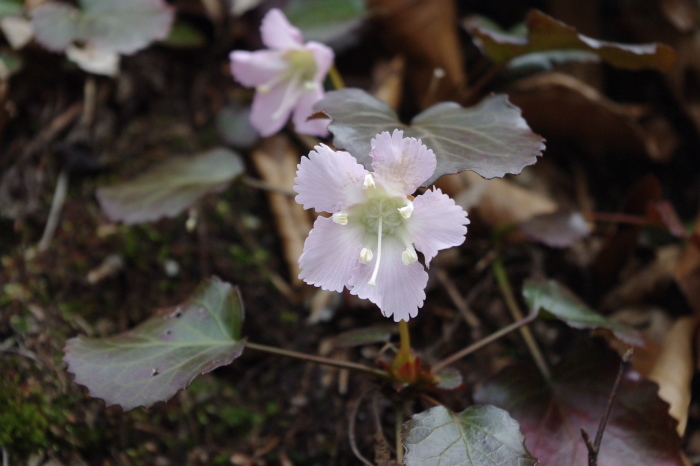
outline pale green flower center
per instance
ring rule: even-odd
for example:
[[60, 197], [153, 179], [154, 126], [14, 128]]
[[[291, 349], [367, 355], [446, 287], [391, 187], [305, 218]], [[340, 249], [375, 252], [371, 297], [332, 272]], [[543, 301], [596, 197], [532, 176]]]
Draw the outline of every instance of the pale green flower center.
[[311, 51], [304, 49], [297, 49], [286, 52], [285, 57], [290, 66], [287, 72], [290, 77], [295, 76], [302, 82], [313, 82], [318, 69], [315, 57]]
[[413, 203], [409, 199], [390, 195], [383, 189], [375, 184], [373, 174], [367, 174], [363, 187], [367, 191], [365, 201], [350, 208], [346, 211], [336, 212], [332, 217], [334, 222], [341, 225], [361, 225], [365, 231], [366, 244], [361, 251], [359, 261], [364, 264], [368, 263], [374, 258], [373, 248], [377, 251], [377, 258], [369, 285], [375, 285], [381, 259], [382, 241], [387, 236], [399, 239], [406, 247], [402, 254], [402, 262], [408, 266], [417, 260], [417, 254], [410, 240], [406, 227], [406, 223], [413, 213]]
[[370, 197], [366, 202], [357, 206], [350, 211], [350, 216], [365, 226], [368, 234], [374, 236], [378, 235], [379, 225], [380, 221], [382, 225], [382, 236], [393, 236], [398, 230], [402, 229], [406, 221], [398, 210], [406, 205], [403, 199], [389, 197], [384, 194]]

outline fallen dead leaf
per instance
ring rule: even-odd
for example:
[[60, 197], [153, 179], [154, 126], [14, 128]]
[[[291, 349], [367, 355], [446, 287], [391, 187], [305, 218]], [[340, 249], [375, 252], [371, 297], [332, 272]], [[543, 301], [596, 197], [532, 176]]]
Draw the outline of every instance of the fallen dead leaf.
[[[274, 216], [288, 266], [290, 278], [293, 284], [298, 285], [302, 283], [298, 277], [300, 272], [298, 260], [303, 250], [304, 241], [312, 227], [311, 216], [306, 210], [291, 197], [279, 192], [267, 192], [271, 210]], [[294, 180], [299, 159], [299, 154], [287, 137], [280, 134], [263, 140], [259, 148], [252, 152], [252, 158], [256, 168], [263, 179], [274, 188], [291, 192], [294, 185]]]
[[[620, 309], [609, 315], [609, 319], [639, 330], [645, 343], [642, 347], [636, 347], [632, 362], [634, 368], [641, 374], [648, 374], [654, 365], [657, 358], [661, 351], [661, 346], [665, 336], [673, 325], [673, 321], [662, 308], [639, 305]], [[628, 349], [629, 345], [615, 338], [610, 338], [610, 334], [600, 333], [621, 356]]]
[[698, 28], [698, 17], [699, 13], [698, 2], [695, 0], [661, 0], [659, 3], [662, 11], [665, 17], [673, 26], [677, 28], [679, 32], [688, 33]]
[[680, 436], [684, 435], [688, 417], [688, 410], [691, 399], [691, 380], [695, 372], [694, 349], [697, 331], [700, 318], [696, 317], [680, 317], [673, 325], [665, 337], [659, 354], [647, 377], [659, 385], [659, 396], [670, 405], [669, 413], [678, 421], [677, 431]]
[[405, 70], [405, 58], [402, 56], [397, 56], [388, 61], [381, 61], [376, 64], [373, 70], [373, 84], [372, 95], [388, 104], [392, 109], [397, 109], [400, 103], [403, 89], [403, 82]]
[[649, 297], [664, 289], [673, 281], [675, 272], [681, 253], [681, 247], [677, 245], [671, 245], [657, 249], [655, 260], [626, 279], [606, 294], [602, 301], [601, 308], [606, 309], [615, 309], [640, 303]]
[[[677, 146], [677, 139], [667, 122], [659, 121], [660, 116], [645, 120], [650, 122], [651, 131], [633, 117], [626, 108], [610, 100], [594, 88], [576, 78], [558, 72], [540, 74], [517, 81], [509, 91], [511, 101], [522, 109], [524, 117], [533, 130], [546, 136], [574, 140], [587, 147], [594, 153], [598, 153], [601, 149], [647, 155], [654, 160], [668, 160]], [[579, 124], [584, 120], [587, 124]]]
[[[697, 333], [700, 317], [682, 317], [672, 321], [664, 310], [658, 308], [636, 307], [623, 309], [611, 315], [611, 319], [634, 327], [640, 331], [645, 342], [645, 346], [636, 348], [632, 360], [633, 368], [643, 376], [659, 384], [659, 396], [670, 405], [669, 413], [678, 421], [677, 429], [678, 435], [683, 436], [686, 427], [691, 396], [691, 382], [696, 366]], [[630, 346], [616, 339], [609, 339], [610, 345], [621, 355]]]
[[675, 51], [667, 45], [658, 43], [644, 44], [622, 44], [598, 40], [581, 34], [574, 28], [536, 9], [531, 9], [525, 19], [527, 37], [510, 35], [484, 28], [472, 18], [465, 20], [464, 25], [480, 49], [496, 63], [503, 64], [517, 57], [532, 53], [559, 50], [580, 50], [596, 56], [616, 67], [630, 70], [651, 69], [666, 71], [673, 65], [675, 58]]
[[[373, 14], [390, 45], [400, 54], [404, 55], [411, 65], [407, 72], [407, 80], [410, 92], [416, 97], [419, 106], [422, 110], [435, 103], [446, 100], [460, 101], [459, 97], [464, 90], [466, 80], [458, 34], [457, 16], [454, 2], [450, 0], [417, 1], [413, 0], [367, 0], [369, 11]], [[435, 70], [443, 70], [436, 75]]]
[[671, 92], [679, 105], [695, 125], [696, 129], [700, 129], [700, 59], [700, 32], [697, 28], [698, 14], [688, 14], [699, 7], [694, 0], [660, 0], [662, 1], [629, 2], [619, 11], [618, 16], [621, 20], [619, 27], [638, 40], [662, 40], [676, 50], [676, 60], [673, 67], [663, 75]]
[[545, 195], [530, 191], [505, 179], [496, 179], [486, 180], [474, 172], [466, 171], [455, 175], [443, 176], [435, 185], [455, 199], [457, 203], [470, 213], [473, 208], [484, 222], [491, 226], [505, 226], [523, 222], [537, 215], [551, 213], [557, 210], [557, 203]]

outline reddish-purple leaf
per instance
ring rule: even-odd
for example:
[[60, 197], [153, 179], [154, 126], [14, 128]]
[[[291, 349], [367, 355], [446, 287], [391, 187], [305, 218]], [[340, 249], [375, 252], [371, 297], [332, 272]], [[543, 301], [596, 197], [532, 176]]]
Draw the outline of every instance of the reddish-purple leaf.
[[525, 166], [534, 164], [545, 148], [543, 139], [531, 131], [521, 114], [519, 108], [511, 104], [504, 95], [495, 95], [488, 97], [474, 107], [464, 108], [453, 102], [443, 102], [433, 106], [414, 117], [409, 126], [400, 122], [395, 111], [385, 103], [359, 89], [343, 89], [330, 92], [314, 106], [314, 111], [326, 113], [332, 120], [327, 129], [334, 135], [333, 145], [349, 152], [368, 169], [371, 165], [370, 142], [378, 133], [398, 129], [404, 131], [404, 136], [420, 139], [429, 148], [433, 150], [437, 158], [437, 166], [435, 174], [423, 184], [429, 185], [442, 175], [471, 170], [486, 178], [502, 177], [506, 174], [519, 174]]
[[544, 214], [533, 217], [520, 225], [521, 228], [527, 236], [550, 247], [563, 248], [570, 246], [579, 240], [589, 235], [590, 229], [585, 219], [581, 213], [576, 211], [558, 211], [556, 212]]
[[242, 353], [245, 343], [240, 336], [243, 317], [243, 306], [237, 289], [217, 279], [211, 279], [187, 302], [165, 315], [157, 315], [130, 331], [109, 338], [72, 338], [66, 343], [64, 361], [69, 364], [68, 370], [74, 374], [76, 382], [89, 388], [91, 396], [104, 399], [107, 405], [119, 405], [126, 410], [141, 406], [147, 407], [159, 401], [169, 400], [178, 390], [185, 388], [197, 376], [224, 365], [228, 365]]
[[515, 58], [526, 54], [559, 50], [573, 51], [577, 50], [590, 52], [616, 67], [635, 70], [651, 68], [663, 71], [669, 70], [675, 61], [676, 53], [671, 47], [658, 43], [633, 45], [615, 43], [596, 40], [578, 33], [576, 29], [561, 22], [537, 10], [530, 10], [525, 21], [528, 32], [527, 37], [507, 34], [483, 27], [478, 20], [470, 19], [465, 20], [465, 26], [483, 52], [496, 63], [503, 64]]
[[[620, 365], [620, 359], [617, 354], [602, 346], [590, 346], [569, 356], [553, 370], [551, 384], [544, 380], [533, 364], [520, 364], [506, 368], [494, 379], [476, 392], [474, 398], [479, 403], [489, 403], [504, 409], [519, 422], [528, 449], [544, 466], [587, 465], [588, 453], [581, 436], [581, 428], [585, 429], [591, 438], [595, 437], [597, 429]], [[656, 384], [642, 379], [638, 373], [629, 370], [621, 382], [602, 441], [598, 462], [599, 466], [651, 465], [660, 466], [682, 466], [681, 441], [675, 430], [676, 421], [668, 414], [668, 405], [658, 397]]]

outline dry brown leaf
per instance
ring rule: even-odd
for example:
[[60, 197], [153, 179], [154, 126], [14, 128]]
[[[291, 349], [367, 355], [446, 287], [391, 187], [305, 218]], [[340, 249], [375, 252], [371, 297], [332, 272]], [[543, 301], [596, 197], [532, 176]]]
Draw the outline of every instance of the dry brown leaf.
[[[632, 326], [641, 332], [646, 345], [636, 348], [632, 360], [633, 368], [643, 376], [659, 384], [659, 396], [670, 405], [669, 413], [678, 421], [677, 431], [681, 437], [685, 431], [691, 397], [691, 380], [695, 372], [696, 362], [697, 333], [700, 317], [682, 317], [672, 322], [664, 310], [657, 308], [638, 307], [623, 309], [611, 315], [610, 319]], [[612, 347], [621, 354], [630, 346], [613, 338], [608, 340]]]
[[401, 99], [403, 88], [403, 83], [405, 68], [405, 58], [402, 56], [398, 56], [388, 61], [379, 61], [372, 70], [373, 80], [373, 85], [372, 94], [377, 98], [383, 101], [394, 109], [398, 109]]
[[695, 365], [694, 356], [694, 344], [700, 318], [696, 317], [680, 317], [674, 324], [666, 335], [656, 360], [650, 371], [646, 376], [659, 385], [659, 396], [670, 404], [669, 412], [678, 422], [677, 430], [679, 435], [683, 436], [687, 425], [688, 411], [691, 399], [691, 380], [694, 374]]
[[530, 191], [505, 179], [496, 179], [486, 180], [473, 172], [466, 171], [455, 175], [444, 176], [435, 184], [455, 199], [457, 203], [470, 213], [472, 209], [476, 210], [480, 218], [490, 226], [503, 226], [523, 222], [537, 215], [551, 213], [557, 210], [557, 203], [545, 195]]
[[681, 248], [677, 245], [671, 245], [657, 249], [657, 256], [655, 260], [625, 280], [621, 284], [609, 291], [603, 299], [601, 307], [605, 309], [618, 309], [622, 307], [643, 302], [646, 298], [664, 288], [673, 281], [674, 275], [681, 253]]
[[698, 2], [695, 0], [660, 0], [660, 6], [662, 11], [667, 20], [682, 33], [687, 33], [695, 30], [698, 26]]
[[[632, 252], [636, 249], [638, 237], [642, 227], [638, 225], [618, 225], [606, 239], [605, 244], [596, 257], [594, 268], [598, 288], [601, 292], [605, 291], [618, 281], [620, 272], [628, 261]], [[647, 175], [634, 184], [628, 192], [621, 211], [625, 213], [642, 216], [646, 216], [649, 204], [662, 200], [662, 193], [660, 183], [654, 175]]]
[[[674, 322], [662, 308], [641, 305], [623, 308], [609, 315], [609, 319], [626, 325], [639, 331], [645, 343], [642, 347], [636, 347], [632, 361], [633, 367], [641, 374], [648, 374], [654, 365], [657, 358], [661, 351], [661, 345], [666, 335], [672, 326]], [[612, 337], [609, 332], [604, 333], [599, 334], [607, 339], [610, 345], [622, 356], [630, 345]]]
[[[675, 279], [679, 287], [685, 296], [688, 303], [696, 315], [700, 315], [700, 248], [692, 242], [688, 242], [680, 256], [675, 273]], [[695, 228], [695, 234], [700, 233], [700, 221], [698, 221]]]
[[[573, 27], [582, 34], [591, 37], [602, 37], [600, 0], [591, 0], [584, 2], [577, 0], [557, 0], [548, 4], [547, 13], [558, 20]], [[597, 89], [601, 89], [603, 85], [603, 75], [600, 63], [580, 63], [572, 62], [559, 64], [557, 69], [575, 77]]]
[[[448, 100], [460, 100], [466, 81], [458, 32], [457, 17], [454, 0], [368, 0], [369, 9], [379, 24], [381, 30], [392, 47], [400, 54], [404, 55], [410, 65], [407, 76], [410, 92], [417, 97], [418, 104], [422, 110], [437, 102]], [[435, 75], [436, 68], [443, 70], [444, 75], [440, 78]]]
[[700, 33], [697, 29], [698, 14], [687, 14], [698, 8], [696, 0], [662, 0], [658, 1], [629, 2], [619, 11], [620, 28], [632, 34], [634, 41], [663, 41], [676, 50], [676, 59], [673, 67], [663, 75], [671, 92], [679, 105], [693, 122], [696, 128], [700, 130], [700, 59]]
[[576, 140], [588, 147], [595, 153], [602, 149], [637, 154], [645, 154], [655, 160], [664, 160], [669, 158], [677, 144], [669, 124], [658, 123], [658, 116], [653, 121], [655, 131], [650, 132], [630, 115], [626, 108], [611, 101], [594, 88], [571, 76], [556, 72], [537, 75], [517, 81], [509, 93], [511, 101], [522, 109], [524, 117], [533, 130], [546, 136]]
[[[279, 192], [269, 191], [268, 196], [271, 210], [275, 219], [278, 232], [281, 239], [285, 257], [288, 264], [290, 278], [293, 284], [298, 285], [302, 283], [298, 277], [300, 272], [298, 260], [303, 250], [304, 242], [312, 226], [310, 213], [306, 211], [291, 197]], [[267, 183], [275, 188], [291, 192], [294, 185], [294, 180], [299, 159], [299, 153], [286, 136], [280, 134], [263, 140], [259, 148], [252, 152], [252, 158], [258, 172]]]

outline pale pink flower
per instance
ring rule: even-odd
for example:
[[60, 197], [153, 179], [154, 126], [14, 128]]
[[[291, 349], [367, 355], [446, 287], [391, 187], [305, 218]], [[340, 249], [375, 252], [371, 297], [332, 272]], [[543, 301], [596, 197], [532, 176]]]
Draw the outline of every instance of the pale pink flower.
[[392, 135], [384, 131], [371, 141], [372, 172], [367, 171], [351, 154], [343, 151], [336, 152], [321, 144], [300, 161], [295, 182], [296, 200], [306, 208], [333, 214], [330, 218], [318, 217], [307, 239], [299, 263], [302, 270], [299, 277], [307, 283], [329, 290], [340, 291], [346, 286], [353, 294], [377, 304], [385, 317], [393, 316], [396, 322], [415, 317], [424, 300], [428, 276], [415, 251], [422, 252], [427, 267], [439, 250], [462, 244], [469, 224], [466, 212], [438, 189], [429, 190], [414, 198], [410, 195], [432, 175], [436, 167], [436, 156], [419, 139], [403, 138], [403, 131], [395, 130]]
[[325, 95], [322, 83], [334, 59], [334, 52], [328, 47], [318, 42], [308, 42], [304, 44], [300, 31], [290, 24], [282, 12], [277, 9], [271, 9], [263, 18], [261, 26], [262, 42], [270, 49], [253, 52], [241, 51], [233, 51], [230, 55], [232, 73], [235, 79], [246, 87], [255, 87], [256, 91], [252, 106], [251, 121], [254, 128], [263, 136], [269, 136], [279, 131], [284, 125], [292, 112], [296, 131], [300, 133], [321, 136], [327, 135], [327, 119], [306, 120], [313, 114], [312, 106]]

